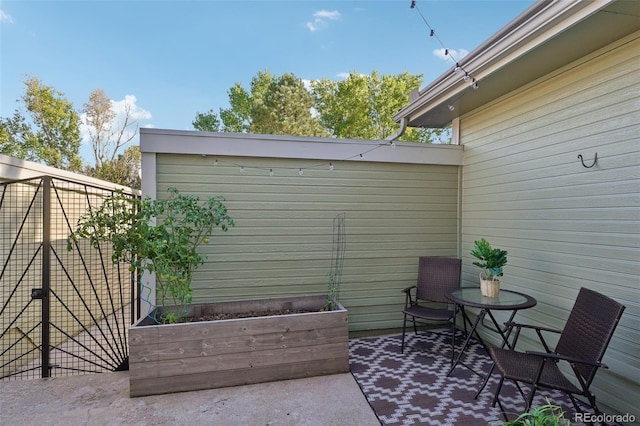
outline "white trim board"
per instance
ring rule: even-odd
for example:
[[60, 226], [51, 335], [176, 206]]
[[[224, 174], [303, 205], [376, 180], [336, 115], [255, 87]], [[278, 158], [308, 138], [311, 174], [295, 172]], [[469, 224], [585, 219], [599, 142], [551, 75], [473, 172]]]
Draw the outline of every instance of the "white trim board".
[[396, 142], [392, 145], [389, 141], [370, 141], [346, 139], [318, 138], [288, 136], [186, 131], [158, 129], [140, 129], [140, 145], [142, 153], [189, 154], [249, 157], [312, 159], [332, 161], [360, 161], [360, 154], [364, 155], [363, 161], [378, 162], [417, 164], [462, 165], [463, 150], [461, 146], [434, 144], [426, 144], [407, 142]]

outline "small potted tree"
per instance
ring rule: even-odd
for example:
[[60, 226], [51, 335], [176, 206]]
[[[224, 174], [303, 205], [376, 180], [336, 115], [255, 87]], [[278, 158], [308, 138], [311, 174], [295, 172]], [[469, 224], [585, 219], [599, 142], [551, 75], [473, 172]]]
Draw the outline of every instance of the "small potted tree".
[[469, 253], [479, 261], [473, 262], [473, 265], [480, 267], [482, 270], [480, 274], [481, 288], [482, 295], [486, 297], [497, 297], [500, 289], [500, 282], [498, 278], [503, 275], [503, 267], [507, 262], [507, 252], [498, 248], [493, 248], [487, 240], [483, 238], [474, 242], [474, 249]]

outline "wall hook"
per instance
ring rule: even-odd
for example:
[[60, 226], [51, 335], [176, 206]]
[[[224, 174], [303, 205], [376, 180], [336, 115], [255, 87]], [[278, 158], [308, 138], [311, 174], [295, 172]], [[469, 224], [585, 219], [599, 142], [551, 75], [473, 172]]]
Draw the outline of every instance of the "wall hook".
[[581, 160], [583, 167], [587, 168], [591, 168], [595, 166], [597, 163], [597, 153], [596, 151], [595, 156], [593, 162], [591, 165], [586, 165], [584, 161], [583, 157], [580, 153], [577, 157]]

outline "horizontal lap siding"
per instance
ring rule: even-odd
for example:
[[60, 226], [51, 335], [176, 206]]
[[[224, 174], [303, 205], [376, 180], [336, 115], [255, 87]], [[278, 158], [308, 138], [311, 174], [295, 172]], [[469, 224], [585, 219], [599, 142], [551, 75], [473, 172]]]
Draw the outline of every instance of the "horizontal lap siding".
[[[538, 307], [518, 314], [521, 321], [562, 328], [581, 285], [605, 293], [626, 305], [626, 310], [605, 357], [610, 370], [596, 377], [596, 394], [605, 403], [624, 412], [640, 413], [629, 396], [640, 394], [640, 145], [638, 138], [640, 131], [640, 42], [636, 36], [537, 82], [463, 118], [461, 122], [461, 140], [465, 147], [463, 176], [462, 249], [464, 257], [463, 280], [466, 285], [477, 285], [479, 272], [468, 255], [474, 240], [483, 237], [509, 252], [509, 264], [504, 268], [503, 287], [528, 293], [538, 299]], [[581, 154], [589, 166], [597, 152], [598, 160], [596, 167], [585, 169], [578, 158]]]
[[[335, 161], [333, 172], [319, 160], [276, 159], [157, 154], [157, 189], [159, 198], [166, 197], [163, 193], [168, 186], [175, 186], [185, 193], [192, 193], [205, 198], [212, 194], [222, 195], [237, 226], [226, 233], [217, 231], [210, 244], [203, 247], [209, 258], [194, 277], [194, 302], [215, 301], [326, 292], [332, 257], [334, 216], [345, 212], [346, 247], [340, 299], [349, 311], [350, 331], [401, 327], [402, 289], [416, 282], [418, 255], [457, 256], [458, 166], [396, 164], [359, 161]], [[271, 168], [275, 176], [268, 176]]]

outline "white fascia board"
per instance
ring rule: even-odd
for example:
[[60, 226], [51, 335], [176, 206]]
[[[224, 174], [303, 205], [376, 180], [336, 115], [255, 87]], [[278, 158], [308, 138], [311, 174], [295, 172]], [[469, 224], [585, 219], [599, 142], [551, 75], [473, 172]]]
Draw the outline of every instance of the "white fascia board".
[[131, 188], [106, 181], [44, 165], [37, 163], [0, 154], [0, 180], [23, 180], [45, 176], [49, 176], [75, 182], [94, 186], [111, 190], [111, 189], [122, 190], [128, 193], [139, 193]]
[[166, 154], [192, 154], [212, 156], [223, 156], [306, 159], [336, 161], [360, 160], [360, 154], [364, 155], [364, 161], [378, 162], [420, 164], [462, 165], [463, 152], [460, 146], [403, 142], [373, 141], [269, 135], [226, 133], [216, 133], [155, 129], [140, 129], [140, 146], [143, 157], [145, 153]]
[[[481, 84], [482, 79], [511, 63], [555, 36], [614, 2], [616, 0], [595, 0], [591, 1], [575, 0], [540, 0], [512, 21], [473, 51], [458, 62], [468, 74]], [[443, 102], [461, 95], [464, 91], [469, 89], [469, 83], [462, 80], [452, 67], [426, 87], [419, 92], [419, 96], [398, 112], [393, 118], [398, 122], [407, 117], [422, 115]]]

